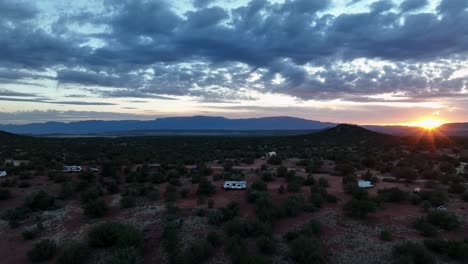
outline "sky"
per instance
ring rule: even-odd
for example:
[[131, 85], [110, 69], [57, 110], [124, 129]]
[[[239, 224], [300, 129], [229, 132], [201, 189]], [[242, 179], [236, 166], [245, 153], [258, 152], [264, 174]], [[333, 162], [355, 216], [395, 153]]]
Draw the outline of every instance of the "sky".
[[315, 120], [364, 124], [409, 124], [417, 120], [430, 118], [450, 122], [468, 121], [468, 0], [377, 0], [156, 0], [76, 0], [72, 1], [52, 0], [0, 0], [0, 124], [11, 124], [56, 121], [139, 119], [148, 120], [160, 117], [201, 115], [240, 118], [274, 116], [292, 116]]

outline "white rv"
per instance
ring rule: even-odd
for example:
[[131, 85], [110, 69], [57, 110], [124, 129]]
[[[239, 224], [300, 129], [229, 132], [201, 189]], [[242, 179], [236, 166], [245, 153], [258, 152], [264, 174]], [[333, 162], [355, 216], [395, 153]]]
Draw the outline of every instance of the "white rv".
[[82, 170], [81, 166], [63, 166], [63, 172], [81, 172]]
[[267, 152], [265, 155], [266, 158], [276, 157], [276, 152]]
[[226, 190], [239, 190], [246, 189], [246, 181], [225, 181], [223, 187]]

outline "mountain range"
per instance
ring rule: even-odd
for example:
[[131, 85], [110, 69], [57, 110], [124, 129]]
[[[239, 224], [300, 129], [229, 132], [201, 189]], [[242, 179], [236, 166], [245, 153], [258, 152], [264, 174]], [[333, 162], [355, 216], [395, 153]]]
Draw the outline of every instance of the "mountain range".
[[[290, 134], [294, 131], [298, 134], [308, 133], [312, 130], [322, 130], [327, 128], [336, 127], [336, 123], [317, 121], [285, 116], [256, 118], [234, 119], [230, 119], [222, 117], [200, 116], [193, 116], [191, 117], [171, 117], [145, 121], [132, 120], [106, 121], [95, 120], [72, 122], [68, 123], [58, 122], [37, 123], [20, 125], [0, 125], [0, 130], [16, 134], [39, 135], [61, 134], [66, 135], [87, 135], [91, 134], [96, 135], [109, 134], [130, 135], [138, 133], [148, 135], [160, 133], [165, 130], [167, 134], [175, 133], [182, 131], [271, 131], [284, 131]], [[398, 135], [407, 135], [419, 132], [420, 128], [401, 126], [372, 126], [363, 126], [363, 127], [376, 132]], [[448, 135], [468, 135], [468, 123], [451, 123], [442, 125], [438, 130]]]

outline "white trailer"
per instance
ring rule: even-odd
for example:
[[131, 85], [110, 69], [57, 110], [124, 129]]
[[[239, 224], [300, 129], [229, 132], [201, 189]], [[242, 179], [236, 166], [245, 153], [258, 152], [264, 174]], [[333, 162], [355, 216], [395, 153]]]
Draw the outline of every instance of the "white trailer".
[[226, 190], [239, 190], [246, 189], [247, 186], [246, 181], [225, 181], [223, 187]]

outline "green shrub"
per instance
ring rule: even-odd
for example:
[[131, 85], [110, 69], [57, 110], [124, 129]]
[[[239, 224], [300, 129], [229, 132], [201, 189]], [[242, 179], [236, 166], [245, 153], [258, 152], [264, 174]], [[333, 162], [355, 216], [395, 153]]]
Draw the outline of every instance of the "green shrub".
[[253, 190], [262, 191], [266, 191], [267, 189], [267, 185], [266, 183], [262, 181], [257, 180], [253, 182], [250, 187]]
[[11, 194], [10, 190], [6, 189], [0, 189], [0, 200], [6, 200], [10, 198], [11, 198]]
[[461, 198], [466, 202], [468, 202], [468, 191], [467, 191], [465, 192], [461, 195]]
[[267, 193], [263, 195], [256, 200], [255, 204], [255, 208], [256, 216], [262, 221], [269, 222], [267, 221], [272, 221], [274, 217], [277, 213], [276, 205], [275, 204]]
[[285, 189], [283, 184], [282, 183], [278, 189], [278, 193], [281, 194], [285, 193], [286, 191], [286, 187]]
[[300, 191], [302, 186], [301, 185], [298, 181], [291, 181], [293, 182], [288, 182], [287, 187], [287, 191], [290, 192], [298, 192]]
[[399, 203], [408, 199], [409, 197], [409, 193], [402, 190], [397, 187], [393, 187], [391, 188], [386, 188], [378, 190], [378, 194], [377, 199], [380, 202], [395, 203]]
[[376, 209], [376, 205], [373, 201], [366, 199], [361, 200], [353, 198], [351, 201], [344, 205], [344, 210], [347, 215], [354, 218], [358, 218], [362, 219], [367, 217], [368, 214], [375, 211]]
[[429, 223], [422, 217], [420, 218], [419, 218], [413, 223], [413, 227], [419, 231], [421, 235], [428, 237], [431, 237], [436, 235], [437, 234], [437, 230], [435, 226]]
[[436, 210], [431, 212], [427, 215], [427, 220], [428, 222], [445, 230], [453, 230], [458, 228], [460, 224], [460, 222], [456, 216], [455, 214], [449, 212]]
[[185, 187], [181, 189], [180, 193], [182, 198], [187, 198], [190, 192], [190, 188], [189, 187]]
[[134, 227], [130, 225], [114, 222], [107, 222], [95, 226], [90, 230], [88, 234], [89, 242], [90, 246], [95, 247], [107, 247], [116, 246], [121, 248], [130, 247], [141, 248], [143, 241], [143, 237], [140, 231]]
[[57, 247], [55, 242], [53, 240], [45, 239], [35, 244], [31, 250], [27, 252], [27, 255], [30, 261], [34, 262], [38, 262], [45, 261], [51, 259], [54, 255], [56, 251]]
[[21, 188], [29, 188], [31, 185], [31, 183], [27, 181], [21, 181], [20, 183], [19, 181], [18, 187]]
[[286, 217], [290, 217], [297, 216], [302, 210], [302, 204], [301, 199], [297, 196], [289, 196], [286, 200], [282, 205], [280, 210], [281, 216]]
[[454, 183], [449, 186], [448, 192], [453, 193], [459, 194], [464, 193], [466, 189], [464, 185], [460, 183]]
[[312, 193], [310, 198], [313, 205], [318, 208], [321, 208], [324, 202], [324, 200], [323, 196], [319, 193]]
[[312, 219], [305, 224], [301, 231], [301, 233], [309, 237], [315, 236], [319, 237], [322, 231], [322, 227], [321, 223], [318, 220]]
[[392, 250], [392, 254], [394, 259], [394, 263], [403, 263], [424, 264], [431, 264], [436, 263], [434, 259], [431, 255], [426, 249], [425, 247], [418, 243], [409, 241], [406, 241], [401, 243], [394, 246]]
[[164, 227], [162, 238], [162, 244], [163, 248], [166, 253], [167, 254], [169, 263], [179, 263], [181, 257], [180, 250], [181, 244], [180, 246], [180, 241], [176, 227], [175, 227], [171, 225], [168, 225]]
[[207, 234], [206, 239], [206, 240], [214, 246], [217, 246], [221, 240], [220, 236], [215, 232], [213, 231], [211, 231]]
[[272, 237], [264, 236], [260, 236], [256, 241], [256, 245], [259, 252], [265, 254], [274, 254], [276, 251], [276, 247], [274, 239]]
[[213, 255], [214, 251], [214, 246], [205, 239], [201, 239], [197, 241], [196, 241], [185, 250], [184, 254], [184, 258], [187, 264], [188, 263], [201, 263], [206, 260]]
[[143, 258], [140, 251], [136, 248], [132, 247], [127, 247], [123, 248], [118, 248], [113, 251], [111, 256], [105, 261], [105, 264], [142, 264], [143, 262]]
[[101, 199], [95, 199], [97, 200], [92, 200], [87, 202], [84, 206], [84, 214], [90, 217], [96, 218], [104, 216], [108, 210], [108, 207], [106, 203]]
[[160, 193], [158, 189], [153, 189], [155, 190], [151, 190], [148, 194], [148, 198], [152, 201], [156, 201], [160, 199]]
[[320, 177], [318, 182], [320, 187], [325, 188], [329, 187], [329, 184], [327, 179], [323, 177]]
[[322, 245], [318, 239], [304, 236], [300, 236], [293, 240], [289, 245], [289, 254], [292, 259], [297, 263], [302, 264], [314, 264], [325, 263], [323, 256], [322, 249]]
[[213, 199], [209, 199], [208, 202], [208, 206], [207, 204], [208, 208], [210, 208], [210, 209], [214, 207], [214, 200]]
[[30, 240], [35, 238], [39, 235], [40, 231], [37, 227], [33, 228], [27, 229], [22, 232], [22, 237], [27, 240]]
[[303, 183], [303, 184], [308, 186], [315, 185], [315, 180], [313, 176], [312, 175], [308, 175], [306, 178], [306, 179]]
[[120, 200], [120, 207], [123, 208], [131, 208], [135, 207], [136, 201], [134, 197], [132, 196], [123, 196]]
[[26, 198], [26, 206], [29, 208], [33, 210], [49, 210], [54, 208], [55, 200], [55, 198], [47, 193], [46, 191], [42, 190], [39, 191], [35, 193], [34, 193]]
[[57, 264], [81, 264], [85, 263], [85, 260], [88, 254], [88, 250], [85, 246], [81, 244], [74, 243], [69, 245], [68, 245], [64, 248], [62, 253], [57, 260]]
[[238, 235], [242, 237], [256, 237], [262, 235], [269, 235], [271, 232], [271, 228], [269, 225], [259, 221], [255, 219], [234, 219], [226, 223], [225, 229], [226, 235], [231, 236]]
[[222, 211], [220, 210], [213, 210], [215, 211], [210, 211], [208, 214], [208, 223], [211, 225], [219, 225], [223, 222], [224, 216]]
[[424, 240], [424, 245], [430, 250], [438, 254], [450, 257], [450, 258], [461, 261], [466, 263], [468, 260], [468, 245], [465, 241], [448, 240], [444, 240], [431, 239], [427, 240]]
[[393, 236], [391, 232], [392, 231], [386, 230], [382, 230], [380, 233], [380, 239], [383, 241], [391, 241], [393, 240]]
[[203, 178], [200, 182], [198, 186], [197, 195], [211, 196], [212, 195], [216, 193], [216, 188], [210, 181], [205, 178]]

